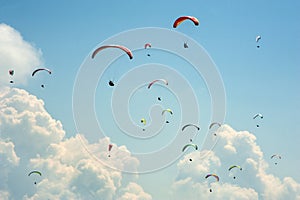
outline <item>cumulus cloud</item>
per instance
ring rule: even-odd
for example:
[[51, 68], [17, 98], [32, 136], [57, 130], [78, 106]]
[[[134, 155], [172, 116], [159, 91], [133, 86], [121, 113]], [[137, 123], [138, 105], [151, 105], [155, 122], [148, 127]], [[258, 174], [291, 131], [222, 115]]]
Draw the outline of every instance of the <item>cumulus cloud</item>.
[[151, 195], [148, 194], [144, 192], [142, 187], [135, 183], [131, 182], [132, 183], [129, 183], [127, 187], [121, 190], [121, 196], [117, 199], [120, 200], [150, 200], [152, 199]]
[[[248, 199], [264, 199], [268, 200], [279, 199], [300, 199], [300, 184], [290, 177], [286, 177], [282, 180], [274, 175], [267, 172], [268, 164], [264, 159], [263, 153], [256, 142], [256, 137], [252, 134], [246, 131], [236, 131], [227, 125], [223, 125], [217, 132], [218, 142], [213, 151], [204, 150], [200, 152], [193, 152], [187, 155], [177, 163], [178, 170], [178, 174], [172, 186], [172, 199]], [[216, 182], [213, 177], [205, 179], [205, 176], [210, 173], [214, 173], [219, 175], [220, 181]], [[229, 172], [228, 169], [232, 164], [241, 166], [242, 170], [235, 168]], [[188, 159], [193, 158], [191, 163]], [[212, 188], [212, 192], [208, 191]]]
[[[34, 68], [38, 67], [38, 66], [42, 65], [41, 55], [42, 55], [41, 51], [35, 47], [30, 43], [24, 40], [20, 33], [12, 27], [8, 25], [1, 23], [0, 26], [0, 67], [1, 71], [0, 76], [0, 84], [5, 85], [9, 84], [9, 81], [12, 80], [17, 84], [25, 84], [30, 75]], [[13, 77], [9, 77], [8, 70], [12, 69], [16, 72]]]
[[[118, 146], [114, 143], [114, 151], [111, 152], [111, 157], [107, 157], [107, 146], [112, 142], [107, 138], [102, 139], [95, 143], [90, 144], [82, 135], [78, 134], [73, 137], [66, 138], [61, 122], [52, 118], [44, 107], [44, 102], [22, 89], [10, 88], [0, 88], [0, 157], [2, 162], [7, 164], [1, 166], [0, 176], [1, 180], [0, 187], [0, 199], [101, 199], [109, 200], [118, 199], [151, 199], [151, 195], [147, 194], [142, 187], [134, 183], [138, 179], [137, 175], [131, 176], [126, 176], [120, 171], [113, 170], [90, 156], [80, 143], [82, 143], [101, 158], [106, 159], [113, 166], [117, 166], [121, 168], [130, 165], [133, 169], [137, 169], [139, 163], [137, 159], [132, 156], [125, 146]], [[37, 170], [41, 172], [42, 176], [35, 174], [27, 175], [32, 170]]]

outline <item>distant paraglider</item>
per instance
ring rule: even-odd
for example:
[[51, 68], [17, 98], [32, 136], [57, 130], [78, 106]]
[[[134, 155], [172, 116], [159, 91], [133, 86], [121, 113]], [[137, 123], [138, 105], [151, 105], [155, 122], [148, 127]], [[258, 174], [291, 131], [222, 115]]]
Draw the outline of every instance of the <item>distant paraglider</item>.
[[[252, 119], [256, 119], [257, 117], [261, 117], [259, 118], [263, 119], [263, 115], [259, 113], [258, 113], [252, 117], [254, 118]], [[258, 123], [256, 126], [258, 129], [260, 127]]]
[[[152, 47], [150, 43], [146, 43], [144, 46], [145, 49], [150, 48]], [[150, 55], [148, 52], [147, 56], [151, 56]]]
[[184, 42], [184, 46], [183, 44], [184, 48], [188, 48], [188, 46], [187, 42]]
[[42, 71], [46, 71], [50, 74], [52, 74], [51, 70], [50, 70], [46, 68], [39, 68], [37, 69], [32, 72], [32, 76], [34, 76], [37, 72]]
[[131, 50], [125, 47], [126, 46], [116, 45], [106, 45], [102, 46], [96, 49], [92, 54], [92, 59], [102, 50], [108, 48], [118, 48], [124, 51], [125, 52], [126, 52], [130, 59], [133, 59], [133, 55], [131, 51], [129, 51]]
[[[112, 152], [111, 151], [111, 150], [113, 146], [114, 145], [110, 144], [108, 146], [108, 152]], [[112, 156], [110, 154], [110, 153], [109, 153], [108, 157]]]
[[[210, 177], [214, 177], [217, 182], [219, 182], [219, 176], [215, 174], [208, 174], [204, 177], [207, 179]], [[212, 191], [211, 187], [209, 191], [212, 192]]]
[[182, 131], [183, 131], [188, 127], [195, 127], [199, 132], [200, 128], [200, 127], [194, 124], [187, 124], [182, 127]]
[[144, 46], [145, 49], [150, 48], [152, 47], [150, 43], [146, 43]]
[[[261, 36], [259, 34], [256, 38], [256, 43], [258, 43], [261, 38]], [[259, 44], [258, 46], [257, 44], [257, 48], [260, 48]]]
[[[37, 175], [42, 176], [42, 173], [39, 171], [36, 170], [32, 171], [27, 175], [30, 176], [33, 174], [39, 174]], [[36, 186], [36, 181], [34, 183]]]
[[209, 128], [210, 130], [213, 126], [218, 125], [216, 126], [221, 127], [221, 124], [217, 122], [214, 122], [210, 124]]
[[262, 119], [263, 119], [263, 115], [259, 113], [255, 115], [254, 115], [253, 119], [257, 119], [255, 118], [259, 117]]
[[108, 84], [109, 84], [109, 86], [113, 87], [115, 85], [113, 81], [111, 79]]
[[[35, 76], [36, 73], [41, 71], [45, 71], [49, 73], [50, 74], [52, 74], [51, 70], [46, 68], [37, 68], [39, 69], [35, 69], [32, 73], [32, 77]], [[40, 86], [43, 88], [46, 86], [43, 84]]]
[[145, 126], [146, 124], [146, 120], [147, 119], [143, 118], [141, 120], [141, 124], [142, 122]]
[[196, 150], [198, 150], [198, 146], [196, 144], [192, 143], [188, 144], [183, 147], [182, 152], [184, 152], [188, 147], [192, 147]]
[[[242, 171], [242, 167], [241, 167], [238, 165], [234, 165], [230, 166], [228, 170], [230, 171], [235, 168], [241, 169], [239, 170]], [[233, 178], [236, 179], [235, 175]]]
[[13, 76], [14, 75], [14, 71], [15, 70], [11, 69], [7, 72], [9, 72], [9, 75]]
[[162, 82], [166, 85], [168, 85], [168, 81], [164, 79], [155, 79], [157, 80], [153, 80], [153, 81], [149, 83], [148, 88], [149, 90], [153, 84], [157, 82]]
[[175, 28], [179, 25], [184, 21], [187, 20], [191, 20], [194, 24], [194, 25], [198, 26], [199, 25], [199, 21], [196, 17], [190, 16], [184, 16], [177, 18], [173, 24], [173, 28]]
[[[141, 124], [142, 122], [145, 127], [146, 124], [146, 120], [147, 119], [143, 118], [140, 120]], [[143, 130], [144, 131], [145, 131], [144, 127]]]
[[[279, 159], [283, 158], [279, 155], [277, 154], [275, 154], [271, 156], [271, 159], [275, 159], [275, 158]], [[275, 162], [275, 165], [277, 165], [277, 162]]]
[[[221, 124], [217, 122], [214, 122], [210, 124], [209, 129], [211, 129], [215, 126], [218, 126], [218, 128], [221, 127]], [[214, 132], [214, 136], [217, 136], [216, 132], [215, 134]]]
[[172, 110], [168, 108], [168, 109], [163, 110], [161, 114], [163, 115], [165, 112], [169, 112], [172, 116], [173, 112]]
[[[181, 130], [184, 131], [185, 129], [189, 127], [193, 127], [196, 128], [197, 131], [201, 130], [200, 129], [200, 127], [194, 124], [187, 124], [183, 126]], [[192, 139], [190, 139], [190, 142], [192, 142]]]
[[[173, 115], [173, 111], [172, 110], [168, 108], [168, 109], [163, 110], [161, 114], [162, 115], [164, 115], [165, 112], [169, 112], [172, 116]], [[169, 123], [169, 121], [166, 121], [166, 123]]]
[[41, 176], [42, 176], [42, 173], [40, 171], [34, 170], [35, 171], [31, 171], [28, 175], [29, 176], [32, 174], [37, 174]]
[[[11, 77], [14, 75], [14, 70], [12, 69], [11, 68], [8, 72]], [[10, 83], [14, 83], [14, 81], [12, 80], [10, 80]]]

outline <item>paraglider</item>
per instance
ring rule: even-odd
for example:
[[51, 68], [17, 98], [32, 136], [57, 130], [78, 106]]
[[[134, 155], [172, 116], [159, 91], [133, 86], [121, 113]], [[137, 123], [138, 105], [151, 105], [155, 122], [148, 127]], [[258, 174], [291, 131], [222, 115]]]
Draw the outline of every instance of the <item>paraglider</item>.
[[[14, 71], [15, 70], [11, 69], [8, 71], [10, 76], [13, 76], [14, 75]], [[14, 83], [14, 81], [12, 80], [10, 80], [10, 83]]]
[[193, 147], [195, 150], [198, 150], [198, 146], [196, 144], [192, 143], [185, 145], [182, 150], [183, 153], [185, 150], [186, 149], [189, 147]]
[[168, 109], [163, 110], [161, 114], [163, 115], [165, 112], [169, 112], [172, 116], [173, 112], [172, 110], [168, 108]]
[[195, 24], [193, 25], [197, 26], [199, 25], [199, 21], [196, 17], [190, 16], [183, 16], [178, 18], [177, 18], [173, 24], [173, 28], [175, 28], [184, 21], [186, 20], [190, 20]]
[[[111, 150], [113, 146], [114, 145], [110, 144], [108, 146], [108, 151], [111, 152]], [[107, 156], [110, 157], [110, 154]]]
[[[218, 176], [215, 174], [208, 174], [204, 177], [207, 179], [210, 177], [214, 177], [218, 183], [219, 181], [219, 176]], [[212, 191], [211, 187], [209, 191], [212, 192]]]
[[[142, 122], [145, 127], [146, 124], [146, 120], [147, 119], [143, 118], [140, 120], [141, 124]], [[144, 127], [143, 130], [144, 131], [145, 131]]]
[[210, 129], [214, 126], [216, 125], [220, 127], [221, 127], [221, 124], [217, 122], [214, 122], [210, 124], [209, 129]]
[[[216, 126], [221, 127], [221, 124], [217, 122], [214, 122], [210, 124], [209, 129], [212, 129], [213, 126]], [[214, 132], [214, 136], [217, 136], [216, 132], [215, 134]]]
[[[258, 42], [261, 38], [261, 36], [259, 34], [256, 38], [256, 43], [258, 43]], [[260, 48], [259, 44], [258, 46], [257, 44], [257, 48]]]
[[14, 75], [14, 71], [15, 70], [11, 69], [7, 72], [9, 72], [9, 75], [13, 76]]
[[254, 115], [253, 119], [257, 119], [255, 118], [259, 117], [262, 119], [263, 119], [263, 115], [259, 113], [255, 115]]
[[[172, 116], [173, 115], [173, 111], [172, 110], [168, 108], [168, 109], [163, 110], [161, 114], [164, 115], [165, 112], [169, 112]], [[166, 123], [169, 123], [169, 121], [166, 121]]]
[[133, 59], [133, 55], [131, 51], [127, 48], [125, 46], [117, 45], [106, 45], [102, 46], [96, 49], [92, 54], [92, 59], [102, 50], [108, 48], [118, 48], [124, 51], [125, 52], [126, 52], [130, 59]]
[[34, 76], [37, 72], [42, 71], [47, 71], [50, 75], [52, 73], [51, 70], [50, 70], [46, 68], [39, 68], [37, 69], [32, 72], [32, 76]]
[[141, 124], [142, 122], [145, 126], [146, 124], [146, 120], [147, 119], [143, 118], [141, 120]]
[[111, 79], [108, 84], [109, 84], [109, 86], [113, 87], [115, 85], [113, 81]]
[[30, 176], [32, 174], [37, 174], [41, 176], [42, 176], [42, 173], [36, 170], [32, 171], [27, 175]]
[[[231, 166], [230, 166], [228, 170], [230, 171], [235, 168], [241, 169], [239, 170], [242, 171], [242, 168], [238, 165], [233, 165]], [[233, 178], [235, 179], [237, 177], [234, 176]]]
[[[145, 49], [150, 48], [152, 47], [150, 43], [146, 43], [144, 46]], [[151, 56], [150, 55], [148, 52], [147, 56]]]
[[[32, 72], [32, 77], [35, 76], [36, 73], [40, 71], [46, 71], [50, 74], [52, 74], [51, 70], [50, 70], [46, 68], [39, 68], [35, 70]], [[41, 86], [43, 89], [45, 87], [43, 83]]]
[[[42, 173], [36, 170], [32, 171], [27, 175], [30, 176], [33, 174], [39, 174], [37, 175], [42, 176]], [[36, 181], [34, 183], [36, 186]]]
[[150, 48], [152, 47], [150, 43], [146, 43], [144, 46], [145, 49]]
[[187, 124], [182, 127], [182, 131], [184, 131], [186, 128], [191, 126], [197, 128], [195, 129], [200, 130], [200, 127], [194, 124]]
[[[259, 117], [262, 119], [263, 119], [263, 115], [259, 113], [255, 114], [257, 115], [254, 115], [253, 119], [257, 119], [255, 118]], [[257, 124], [256, 127], [259, 128], [259, 124]]]
[[243, 169], [239, 166], [237, 165], [233, 165], [231, 166], [230, 166], [228, 170], [230, 171], [231, 170], [234, 168], [237, 168], [241, 170]]
[[188, 46], [187, 42], [184, 42], [184, 48], [188, 48]]
[[155, 79], [157, 80], [153, 80], [153, 81], [149, 83], [148, 88], [149, 90], [153, 84], [157, 82], [162, 82], [166, 85], [168, 85], [168, 81], [164, 79]]
[[[281, 159], [281, 156], [277, 154], [275, 154], [271, 156], [271, 159], [276, 158]], [[277, 162], [275, 162], [275, 165], [277, 165]]]
[[[182, 131], [183, 131], [188, 127], [193, 127], [197, 129], [198, 132], [200, 129], [200, 127], [194, 124], [187, 124], [182, 127]], [[190, 142], [192, 142], [192, 139], [190, 139]]]

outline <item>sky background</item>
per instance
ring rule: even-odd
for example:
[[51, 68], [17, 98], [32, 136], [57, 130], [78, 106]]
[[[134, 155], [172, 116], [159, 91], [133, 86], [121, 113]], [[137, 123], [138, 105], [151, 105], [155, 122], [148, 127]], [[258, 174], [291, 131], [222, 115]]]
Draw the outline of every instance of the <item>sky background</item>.
[[[192, 198], [215, 199], [225, 197], [237, 199], [240, 194], [245, 194], [244, 199], [300, 199], [299, 149], [300, 97], [299, 89], [300, 67], [300, 30], [299, 13], [300, 5], [299, 1], [255, 1], [247, 2], [226, 0], [221, 2], [217, 1], [140, 1], [134, 0], [125, 2], [99, 1], [29, 1], [0, 0], [0, 65], [1, 101], [0, 141], [1, 177], [5, 181], [0, 184], [0, 197], [11, 199], [37, 199], [41, 198], [60, 199], [89, 199], [101, 196], [105, 199], [169, 199]], [[99, 170], [99, 164], [84, 151], [80, 150], [80, 140], [73, 117], [72, 106], [73, 89], [80, 66], [84, 66], [92, 51], [102, 42], [112, 36], [131, 29], [147, 27], [157, 27], [173, 30], [172, 25], [175, 19], [183, 14], [197, 17], [201, 23], [198, 27], [189, 22], [184, 22], [176, 30], [194, 40], [204, 48], [215, 64], [222, 78], [226, 93], [226, 114], [224, 126], [220, 128], [219, 141], [213, 152], [199, 151], [190, 151], [169, 167], [152, 173], [136, 175], [121, 173], [104, 167]], [[211, 115], [209, 93], [202, 78], [193, 75], [193, 71], [182, 70], [178, 66], [185, 63], [169, 53], [152, 50], [150, 53], [162, 55], [154, 58], [155, 62], [175, 67], [190, 83], [198, 98], [202, 98], [199, 107], [201, 112], [200, 123], [204, 125], [200, 132], [206, 135]], [[115, 62], [99, 82], [95, 95], [96, 101], [102, 103], [94, 105], [100, 121], [110, 119], [109, 107], [112, 90], [106, 83], [109, 79], [119, 80], [126, 71], [128, 61], [126, 55]], [[163, 106], [174, 108], [174, 128], [178, 129], [179, 115], [179, 104], [174, 95], [163, 87], [157, 86], [151, 97], [155, 101], [142, 99], [146, 95], [144, 89], [134, 94], [129, 109], [135, 122], [146, 115], [147, 109], [153, 102], [157, 103], [157, 95], [164, 91], [170, 102], [162, 102]], [[145, 149], [132, 142], [120, 142], [122, 138], [107, 134], [116, 145], [116, 158], [124, 158], [129, 167], [138, 168], [138, 160], [128, 152]], [[92, 144], [88, 142], [84, 144], [107, 159], [107, 146], [110, 140], [104, 138]], [[238, 181], [234, 182], [227, 171], [230, 164], [241, 164], [244, 169]], [[209, 185], [204, 178], [205, 174], [210, 172], [219, 174], [222, 182], [210, 185], [215, 189], [212, 195], [208, 191]], [[34, 185], [27, 175], [32, 168], [38, 168], [46, 174]], [[32, 70], [40, 66], [50, 68], [53, 72], [50, 76], [41, 73], [35, 78], [31, 77]], [[163, 137], [146, 148], [152, 149], [171, 138]], [[282, 158], [276, 166], [269, 157], [274, 154], [280, 154]], [[261, 112], [264, 116], [263, 120], [252, 120], [252, 116]], [[114, 131], [112, 123], [107, 122], [103, 130]], [[146, 58], [129, 63], [139, 65], [150, 60]], [[122, 159], [111, 161], [113, 165], [122, 166]], [[14, 77], [9, 77], [8, 72], [12, 67], [15, 71]], [[116, 72], [119, 63], [124, 63], [124, 69]], [[255, 39], [257, 35], [261, 36], [258, 49]], [[207, 155], [204, 160], [195, 158], [203, 154]], [[172, 132], [166, 125], [162, 132]], [[204, 137], [195, 141], [202, 145]], [[272, 191], [275, 187], [279, 188], [277, 193]], [[15, 84], [8, 84], [12, 78]], [[187, 160], [193, 156], [193, 163]], [[45, 84], [45, 88], [41, 88], [40, 84]], [[118, 154], [117, 149], [123, 152]]]

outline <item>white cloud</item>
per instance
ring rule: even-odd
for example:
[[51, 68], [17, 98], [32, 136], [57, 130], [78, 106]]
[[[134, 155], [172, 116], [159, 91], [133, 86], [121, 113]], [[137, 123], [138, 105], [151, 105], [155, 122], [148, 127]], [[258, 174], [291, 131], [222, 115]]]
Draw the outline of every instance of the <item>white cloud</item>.
[[[82, 142], [103, 159], [109, 159], [108, 162], [115, 166], [137, 169], [139, 163], [137, 159], [131, 156], [130, 152], [123, 146], [118, 147], [115, 143], [111, 152], [111, 157], [107, 157], [107, 147], [111, 142], [108, 138], [104, 138], [90, 145], [84, 136], [78, 134], [70, 138], [65, 138], [65, 134], [60, 121], [53, 119], [45, 109], [43, 101], [23, 90], [14, 88], [0, 88], [0, 158], [6, 161], [7, 166], [3, 166], [5, 170], [1, 169], [0, 178], [1, 178], [0, 191], [1, 199], [9, 198], [16, 199], [100, 199], [111, 200], [119, 198], [124, 199], [131, 197], [134, 199], [151, 199], [151, 195], [144, 192], [142, 187], [134, 183], [138, 177], [137, 175], [129, 176], [105, 166], [88, 154], [81, 144]], [[42, 172], [42, 177], [36, 174], [28, 175], [31, 170], [38, 170]]]
[[9, 195], [8, 191], [1, 191], [0, 189], [0, 199], [3, 200], [8, 200], [9, 199]]
[[135, 183], [131, 182], [132, 183], [129, 183], [127, 187], [123, 189], [122, 189], [121, 193], [121, 197], [118, 198], [118, 200], [150, 200], [152, 199], [151, 195], [148, 194], [144, 192], [142, 187]]
[[[252, 134], [246, 131], [236, 131], [227, 125], [223, 125], [218, 131], [217, 136], [219, 140], [213, 151], [204, 150], [200, 152], [193, 152], [185, 156], [178, 164], [178, 175], [172, 187], [172, 199], [260, 199], [272, 200], [285, 199], [300, 199], [300, 184], [290, 177], [286, 177], [282, 180], [274, 175], [267, 173], [268, 163], [264, 160], [263, 153], [256, 142], [256, 137]], [[209, 180], [204, 178], [208, 173], [215, 173], [219, 175], [220, 181]], [[228, 169], [233, 164], [242, 166], [242, 171], [236, 168], [229, 172]], [[191, 157], [193, 161], [188, 161]], [[213, 191], [209, 191], [210, 187]]]
[[[41, 57], [42, 54], [40, 50], [36, 49], [33, 45], [23, 39], [20, 33], [16, 30], [8, 25], [1, 23], [0, 26], [0, 67], [1, 71], [0, 76], [0, 85], [8, 85], [11, 78], [13, 79], [16, 84], [24, 84], [28, 81], [26, 80], [31, 77], [31, 73], [33, 69], [38, 67], [42, 64]], [[9, 69], [13, 69], [15, 72], [14, 76], [12, 77], [9, 76], [8, 71]]]

